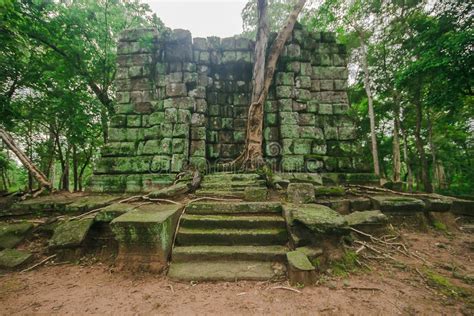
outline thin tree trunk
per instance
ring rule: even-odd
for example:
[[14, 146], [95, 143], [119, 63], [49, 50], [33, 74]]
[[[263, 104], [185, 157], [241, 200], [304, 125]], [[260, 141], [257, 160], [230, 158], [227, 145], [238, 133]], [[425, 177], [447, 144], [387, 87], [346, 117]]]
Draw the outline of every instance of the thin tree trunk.
[[40, 169], [35, 166], [31, 160], [22, 150], [18, 148], [13, 139], [4, 129], [0, 128], [0, 136], [3, 141], [8, 148], [14, 153], [29, 172], [40, 184], [42, 186], [47, 188], [51, 188], [51, 185], [46, 176], [42, 173]]
[[8, 193], [8, 184], [6, 178], [6, 171], [7, 170], [3, 169], [1, 171], [2, 180], [4, 191], [7, 191]]
[[374, 173], [378, 176], [380, 176], [380, 168], [379, 161], [377, 140], [375, 126], [376, 128], [375, 119], [374, 109], [373, 102], [373, 96], [370, 84], [370, 76], [367, 59], [367, 54], [363, 35], [359, 32], [359, 36], [361, 44], [361, 62], [364, 73], [364, 86], [368, 100], [368, 112], [370, 121], [371, 139], [371, 144], [373, 161]]
[[400, 131], [400, 100], [398, 92], [395, 92], [394, 103], [394, 120], [393, 125], [394, 123], [393, 140], [392, 146], [393, 156], [393, 182], [401, 182], [401, 166], [400, 143], [399, 135]]
[[433, 133], [431, 115], [429, 109], [427, 112], [428, 134], [428, 139], [432, 158], [433, 180], [434, 185], [435, 189], [440, 187], [440, 183], [438, 169], [438, 164], [436, 154], [436, 148], [433, 139]]
[[428, 170], [428, 165], [426, 157], [422, 138], [421, 137], [422, 115], [422, 106], [420, 96], [420, 92], [418, 88], [415, 95], [416, 117], [415, 141], [420, 159], [421, 175], [421, 179], [423, 183], [424, 189], [426, 192], [430, 193], [433, 191], [431, 182], [430, 182]]
[[73, 188], [74, 192], [77, 192], [78, 190], [78, 167], [79, 169], [78, 162], [78, 157], [76, 145], [74, 145], [76, 144], [72, 145], [72, 152], [73, 170]]
[[[230, 165], [238, 164], [244, 166], [250, 169], [254, 169], [263, 163], [263, 155], [262, 151], [263, 139], [263, 105], [265, 101], [272, 82], [278, 59], [284, 47], [285, 43], [291, 34], [299, 14], [307, 0], [299, 0], [294, 7], [287, 20], [285, 26], [281, 29], [272, 45], [268, 57], [265, 61], [265, 49], [268, 36], [267, 16], [266, 12], [267, 0], [259, 0], [258, 4], [259, 12], [259, 25], [257, 41], [255, 51], [255, 61], [253, 77], [253, 86], [252, 101], [249, 110], [246, 133], [246, 140], [244, 150]], [[264, 74], [260, 73], [264, 70]]]
[[411, 166], [411, 162], [408, 153], [408, 148], [406, 130], [402, 129], [403, 137], [403, 147], [404, 159], [406, 164], [407, 170], [407, 184], [408, 190], [409, 192], [413, 192], [413, 174]]

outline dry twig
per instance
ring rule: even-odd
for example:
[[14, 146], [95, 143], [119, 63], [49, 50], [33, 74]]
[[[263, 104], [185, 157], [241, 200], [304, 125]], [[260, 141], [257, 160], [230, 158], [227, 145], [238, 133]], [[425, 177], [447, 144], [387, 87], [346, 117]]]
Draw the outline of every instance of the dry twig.
[[27, 272], [34, 269], [35, 268], [45, 263], [51, 259], [55, 258], [58, 255], [54, 254], [48, 257], [36, 264], [32, 266], [21, 271], [19, 272], [22, 273]]

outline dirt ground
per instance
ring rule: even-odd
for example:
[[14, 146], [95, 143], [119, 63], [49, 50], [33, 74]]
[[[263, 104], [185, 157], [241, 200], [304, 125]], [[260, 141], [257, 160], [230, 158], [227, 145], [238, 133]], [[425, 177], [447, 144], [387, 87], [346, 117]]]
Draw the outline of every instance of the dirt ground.
[[473, 286], [474, 266], [473, 262], [474, 244], [474, 235], [459, 232], [448, 234], [431, 230], [427, 233], [402, 231], [403, 242], [416, 257], [410, 258], [401, 254], [389, 260], [363, 260], [372, 270], [359, 268], [345, 276], [323, 276], [317, 286], [288, 289], [288, 283], [252, 282], [190, 284], [172, 282], [162, 275], [140, 274], [115, 271], [113, 266], [105, 264], [49, 264], [25, 273], [13, 272], [0, 276], [0, 314], [177, 314], [182, 315], [205, 314], [237, 315], [241, 314], [328, 315], [408, 315], [415, 314], [474, 315]]

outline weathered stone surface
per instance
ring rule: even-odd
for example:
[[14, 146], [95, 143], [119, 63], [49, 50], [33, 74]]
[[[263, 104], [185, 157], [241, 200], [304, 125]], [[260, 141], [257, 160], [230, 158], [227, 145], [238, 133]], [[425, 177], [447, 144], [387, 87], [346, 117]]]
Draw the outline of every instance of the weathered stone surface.
[[285, 215], [289, 224], [292, 225], [296, 222], [299, 222], [308, 228], [313, 232], [317, 234], [324, 234], [341, 233], [347, 231], [347, 221], [340, 214], [326, 206], [315, 204], [305, 204], [299, 205], [289, 204], [284, 206]]
[[129, 204], [123, 203], [116, 203], [106, 207], [98, 213], [95, 217], [95, 221], [98, 222], [110, 222], [115, 218], [130, 211], [137, 206]]
[[433, 199], [422, 198], [425, 203], [425, 210], [431, 212], [447, 212], [451, 209], [453, 202], [452, 200], [445, 199], [441, 199], [431, 198]]
[[424, 210], [425, 204], [422, 200], [417, 199], [403, 196], [370, 196], [372, 201], [375, 209], [381, 210], [383, 212], [421, 212]]
[[310, 285], [314, 283], [317, 279], [315, 267], [311, 263], [308, 258], [303, 252], [296, 250], [287, 253], [288, 267], [288, 274], [289, 280], [291, 285]]
[[268, 189], [265, 187], [255, 187], [249, 186], [244, 189], [244, 200], [249, 201], [259, 202], [260, 201], [264, 201], [267, 199]]
[[5, 249], [1, 251], [0, 252], [0, 268], [11, 269], [19, 267], [25, 264], [32, 259], [32, 254], [28, 252], [14, 249]]
[[372, 203], [370, 199], [368, 198], [356, 198], [350, 200], [350, 204], [351, 210], [352, 212], [369, 210], [372, 209]]
[[385, 225], [388, 221], [388, 217], [379, 210], [371, 210], [367, 211], [357, 211], [350, 214], [344, 216], [347, 221], [349, 226], [359, 227], [369, 225]]
[[470, 216], [474, 216], [474, 201], [468, 200], [455, 199], [452, 203], [451, 212], [455, 214], [462, 215]]
[[54, 249], [59, 248], [73, 248], [81, 246], [85, 239], [95, 219], [89, 218], [85, 218], [83, 219], [69, 221], [62, 223], [55, 228], [54, 233], [52, 237], [49, 241], [49, 247]]
[[19, 244], [33, 227], [33, 224], [25, 222], [26, 223], [0, 223], [0, 249], [9, 248], [13, 248]]
[[345, 195], [345, 191], [344, 187], [340, 186], [315, 186], [315, 189], [314, 187], [316, 197], [321, 196], [343, 196]]
[[314, 188], [313, 184], [309, 183], [290, 183], [287, 189], [287, 193], [288, 201], [291, 203], [303, 204], [310, 203], [315, 201]]
[[156, 272], [161, 272], [166, 265], [170, 253], [173, 240], [173, 235], [179, 215], [180, 205], [145, 205], [124, 214], [114, 219], [110, 224], [116, 240], [119, 242], [119, 252], [116, 262], [119, 268], [123, 269], [138, 270], [144, 270]]

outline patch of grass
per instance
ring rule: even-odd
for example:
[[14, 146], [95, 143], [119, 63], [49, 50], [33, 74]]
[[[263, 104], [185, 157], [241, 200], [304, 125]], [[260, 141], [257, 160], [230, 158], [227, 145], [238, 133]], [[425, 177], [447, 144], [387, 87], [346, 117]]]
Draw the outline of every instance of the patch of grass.
[[346, 251], [343, 257], [339, 260], [335, 261], [331, 263], [331, 268], [333, 275], [346, 277], [347, 276], [351, 273], [356, 271], [358, 266], [357, 263], [358, 259], [358, 255], [353, 251]]
[[437, 220], [436, 219], [433, 223], [433, 227], [437, 230], [441, 232], [446, 233], [448, 232], [447, 226], [442, 222]]
[[430, 269], [425, 269], [423, 272], [424, 276], [428, 279], [428, 284], [439, 290], [440, 292], [449, 297], [456, 298], [472, 298], [472, 293], [468, 290], [464, 288], [453, 285], [447, 278]]

